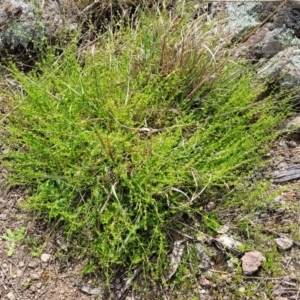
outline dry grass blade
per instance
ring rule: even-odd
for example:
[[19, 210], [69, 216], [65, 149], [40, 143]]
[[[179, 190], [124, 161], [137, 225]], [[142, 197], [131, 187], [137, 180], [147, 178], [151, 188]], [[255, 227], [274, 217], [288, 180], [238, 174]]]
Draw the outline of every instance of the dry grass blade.
[[208, 46], [206, 46], [203, 42], [202, 46], [206, 49], [207, 49], [207, 51], [211, 54], [212, 58], [212, 59], [216, 65], [216, 60], [215, 56], [211, 50], [210, 50]]

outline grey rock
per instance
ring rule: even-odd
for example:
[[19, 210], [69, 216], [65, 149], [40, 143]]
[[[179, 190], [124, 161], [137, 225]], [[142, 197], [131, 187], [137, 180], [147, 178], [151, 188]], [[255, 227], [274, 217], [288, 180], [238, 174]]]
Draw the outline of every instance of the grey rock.
[[24, 48], [29, 47], [29, 43], [41, 43], [42, 39], [45, 35], [44, 28], [39, 22], [39, 17], [36, 13], [33, 5], [24, 1], [18, 0], [5, 0], [2, 4], [0, 8], [0, 24], [2, 24], [2, 29], [0, 35], [0, 51], [4, 48], [9, 51], [13, 51], [20, 47]]
[[248, 3], [244, 2], [230, 2], [226, 4], [226, 6], [228, 14], [228, 22], [227, 29], [229, 32], [237, 34], [245, 30], [245, 29], [254, 27], [259, 24], [259, 22], [255, 13], [253, 13], [253, 10], [257, 4], [252, 2]]
[[279, 249], [283, 250], [287, 250], [291, 248], [293, 245], [293, 241], [290, 239], [286, 237], [279, 237], [281, 238], [276, 238], [275, 241]]
[[262, 77], [268, 77], [279, 80], [279, 85], [283, 88], [291, 88], [298, 85], [300, 82], [300, 50], [296, 46], [287, 48], [280, 52], [268, 61], [263, 67], [258, 70], [258, 75]]
[[287, 30], [280, 29], [278, 28], [271, 31], [266, 26], [256, 30], [248, 39], [248, 40], [241, 44], [238, 49], [238, 55], [245, 56], [249, 58], [258, 58], [265, 57], [270, 58], [277, 54], [292, 43], [292, 38], [289, 43], [286, 38], [283, 37]]
[[288, 121], [285, 126], [285, 129], [290, 130], [294, 130], [299, 131], [300, 129], [300, 114], [299, 114], [295, 116]]
[[283, 50], [283, 48], [280, 42], [272, 39], [266, 42], [262, 45], [262, 54], [269, 56], [272, 56]]
[[[11, 55], [17, 62], [21, 62], [24, 64], [30, 64], [30, 60], [33, 60], [43, 48], [45, 41], [52, 42], [56, 40], [59, 34], [72, 31], [74, 27], [74, 21], [67, 18], [64, 10], [62, 7], [67, 0], [57, 1], [53, 0], [41, 1], [11, 0], [4, 0], [0, 5], [0, 25], [1, 29], [0, 34], [0, 52], [5, 58], [5, 54]], [[69, 23], [69, 21], [72, 22], [72, 29]]]
[[296, 34], [300, 27], [300, 6], [299, 2], [297, 3], [294, 1], [288, 1], [288, 3], [278, 11], [274, 18], [274, 22], [275, 26], [282, 26], [283, 23], [286, 27], [286, 28], [290, 28], [294, 30]]
[[[229, 23], [228, 28], [235, 32], [239, 32], [243, 31], [246, 27], [253, 27], [259, 24], [272, 14], [281, 3], [279, 2], [275, 3], [265, 1], [248, 3], [246, 2], [232, 2], [227, 4], [228, 18]], [[297, 33], [300, 28], [300, 4], [293, 1], [288, 1], [284, 6], [280, 8], [272, 18], [273, 28], [283, 28], [292, 29], [295, 35], [297, 36]]]
[[261, 24], [265, 19], [273, 13], [280, 4], [281, 3], [271, 3], [262, 1], [249, 3], [245, 2], [241, 3], [233, 2], [227, 4], [228, 20], [228, 24], [226, 28], [229, 33], [234, 35], [234, 39], [236, 39], [240, 36], [245, 36], [246, 29], [250, 32], [255, 29], [255, 30], [245, 43], [241, 45], [238, 51], [240, 55], [255, 59], [259, 59], [262, 57], [271, 57], [277, 54], [284, 49], [293, 46], [300, 47], [300, 4], [298, 3], [290, 2], [279, 9], [276, 13], [270, 20], [273, 23], [268, 23], [257, 29], [256, 26]]
[[242, 262], [242, 269], [244, 274], [246, 275], [250, 275], [254, 273], [259, 269], [261, 265], [266, 259], [260, 252], [256, 251], [251, 251], [253, 252], [249, 252], [245, 253], [243, 257], [241, 258]]

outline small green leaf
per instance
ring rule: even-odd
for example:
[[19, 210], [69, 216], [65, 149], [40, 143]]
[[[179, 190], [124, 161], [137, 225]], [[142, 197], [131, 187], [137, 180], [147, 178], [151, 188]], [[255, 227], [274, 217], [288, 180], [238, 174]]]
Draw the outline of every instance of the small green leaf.
[[15, 248], [15, 243], [11, 243], [9, 247], [9, 250], [7, 252], [7, 256], [10, 257], [13, 255]]

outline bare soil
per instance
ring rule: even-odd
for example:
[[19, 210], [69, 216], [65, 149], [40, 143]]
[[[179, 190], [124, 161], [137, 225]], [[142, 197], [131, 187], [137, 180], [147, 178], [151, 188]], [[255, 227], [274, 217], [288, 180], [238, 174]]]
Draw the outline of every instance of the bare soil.
[[[10, 229], [14, 232], [18, 232], [22, 227], [26, 227], [26, 235], [30, 240], [26, 242], [26, 237], [16, 248], [12, 256], [8, 257], [7, 252], [10, 246], [10, 242], [0, 238], [0, 299], [18, 299], [22, 300], [31, 299], [55, 299], [59, 300], [68, 299], [76, 299], [78, 300], [91, 299], [91, 297], [82, 293], [74, 286], [80, 277], [80, 270], [82, 267], [82, 262], [78, 261], [68, 261], [67, 256], [55, 241], [55, 239], [48, 229], [40, 227], [38, 223], [33, 220], [31, 215], [25, 213], [18, 207], [18, 203], [23, 200], [24, 192], [22, 189], [15, 188], [2, 191], [0, 199], [0, 236], [6, 235], [6, 229]], [[45, 241], [45, 236], [47, 237], [45, 247], [40, 245], [43, 250], [41, 254], [32, 252], [35, 247], [29, 241]], [[42, 253], [51, 255], [49, 261], [45, 262], [41, 260]]]

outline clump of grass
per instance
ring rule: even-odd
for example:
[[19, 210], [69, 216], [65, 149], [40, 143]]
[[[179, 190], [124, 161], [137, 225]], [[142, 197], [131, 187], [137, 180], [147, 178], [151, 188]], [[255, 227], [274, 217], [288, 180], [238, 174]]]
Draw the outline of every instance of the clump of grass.
[[24, 74], [14, 69], [15, 76], [23, 86], [22, 92], [12, 95], [11, 104], [14, 109], [7, 124], [10, 135], [8, 141], [9, 152], [5, 154], [6, 165], [10, 171], [12, 184], [25, 185], [29, 190], [29, 194], [23, 206], [64, 229], [70, 246], [78, 254], [83, 255], [111, 272], [113, 266], [127, 266], [139, 263], [155, 265], [156, 274], [161, 275], [169, 251], [168, 233], [177, 226], [177, 222], [191, 214], [197, 214], [201, 205], [220, 197], [259, 164], [267, 142], [277, 134], [273, 129], [286, 113], [286, 103], [269, 98], [258, 99], [265, 87], [261, 85], [252, 86], [253, 74], [246, 65], [229, 62], [225, 51], [220, 48], [217, 34], [207, 28], [198, 20], [189, 23], [186, 19], [170, 19], [162, 14], [157, 18], [141, 16], [133, 28], [122, 28], [116, 33], [108, 32], [101, 37], [102, 43], [97, 46], [96, 51], [86, 55], [84, 68], [76, 61], [76, 47], [70, 46], [59, 59], [50, 53], [39, 65], [39, 70]]

